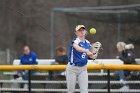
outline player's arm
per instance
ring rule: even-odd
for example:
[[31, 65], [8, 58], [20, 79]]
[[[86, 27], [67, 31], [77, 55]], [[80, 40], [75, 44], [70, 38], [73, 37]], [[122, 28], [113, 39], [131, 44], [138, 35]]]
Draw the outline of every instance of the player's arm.
[[74, 43], [73, 42], [73, 47], [79, 52], [83, 52], [87, 53], [88, 56], [92, 56], [93, 55], [92, 52], [91, 52], [87, 49], [80, 47], [78, 44]]

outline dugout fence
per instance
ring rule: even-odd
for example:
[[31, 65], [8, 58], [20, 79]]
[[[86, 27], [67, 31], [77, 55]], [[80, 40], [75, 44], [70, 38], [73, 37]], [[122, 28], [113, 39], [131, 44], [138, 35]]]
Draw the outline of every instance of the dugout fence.
[[[28, 81], [20, 80], [21, 81], [16, 81], [2, 80], [1, 78], [0, 83], [1, 87], [0, 89], [1, 93], [7, 93], [9, 92], [14, 93], [18, 92], [17, 93], [21, 92], [26, 93], [66, 93], [67, 89], [66, 88], [66, 81], [64, 80], [43, 80], [35, 81], [37, 80], [32, 80], [31, 70], [51, 71], [61, 70], [65, 70], [66, 69], [66, 65], [52, 65], [48, 66], [38, 65], [27, 65], [17, 66], [5, 65], [1, 65], [0, 67], [0, 71], [7, 71], [24, 70], [28, 70], [29, 72], [29, 77]], [[116, 80], [112, 80], [111, 78], [112, 74], [112, 70], [140, 70], [140, 65], [118, 65], [110, 64], [106, 65], [100, 64], [98, 65], [88, 65], [87, 67], [89, 71], [98, 70], [103, 69], [107, 71], [107, 73], [103, 76], [99, 77], [101, 78], [100, 80], [96, 80], [89, 78], [89, 82], [88, 82], [91, 88], [89, 88], [89, 93], [123, 93], [121, 92], [130, 93], [138, 93], [140, 92], [140, 88], [139, 86], [140, 82], [139, 79], [135, 80], [129, 80], [125, 82], [128, 84], [133, 84], [138, 87], [134, 88], [130, 88], [129, 90], [121, 90], [113, 88], [112, 84], [114, 84], [116, 87], [116, 84], [119, 84], [120, 82]], [[10, 88], [2, 87], [2, 84], [5, 83], [12, 83], [14, 82], [22, 83], [26, 83], [28, 84], [28, 88], [25, 89], [21, 88]], [[33, 88], [32, 86], [36, 84], [36, 85], [39, 84], [54, 84], [53, 89], [48, 89], [47, 87], [39, 88]], [[97, 85], [99, 86], [102, 86], [102, 84], [106, 85], [107, 86], [102, 89], [92, 89], [91, 85], [92, 86]], [[54, 86], [58, 84], [65, 84], [65, 88], [58, 89]], [[76, 93], [79, 93], [79, 89], [76, 89]], [[94, 75], [90, 77], [95, 77]], [[104, 79], [101, 77], [105, 77]], [[93, 84], [95, 85], [92, 85]]]

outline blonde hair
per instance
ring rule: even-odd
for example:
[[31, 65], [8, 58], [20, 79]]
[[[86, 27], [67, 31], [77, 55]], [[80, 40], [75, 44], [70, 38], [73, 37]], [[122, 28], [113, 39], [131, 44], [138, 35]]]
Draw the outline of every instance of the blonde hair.
[[117, 45], [117, 49], [122, 51], [126, 49], [125, 48], [126, 43], [124, 42], [118, 42]]

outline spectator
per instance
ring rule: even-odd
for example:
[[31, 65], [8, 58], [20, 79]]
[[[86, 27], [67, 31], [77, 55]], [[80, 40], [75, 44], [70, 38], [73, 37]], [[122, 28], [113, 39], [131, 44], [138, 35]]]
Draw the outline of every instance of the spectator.
[[[123, 42], [118, 42], [116, 48], [117, 46], [117, 51], [118, 49], [119, 56], [115, 57], [121, 59], [122, 61], [125, 50], [125, 45], [127, 45]], [[120, 81], [124, 81], [125, 75], [124, 77], [124, 72], [122, 71], [118, 71], [119, 76], [120, 80]]]
[[30, 50], [29, 46], [24, 46], [23, 50], [23, 54], [22, 54], [20, 63], [23, 65], [29, 65], [34, 64], [34, 65], [38, 64], [37, 59], [36, 61], [37, 57], [35, 53], [36, 52], [30, 51]]
[[57, 55], [55, 59], [55, 62], [59, 64], [67, 64], [68, 60], [68, 56], [66, 54], [66, 49], [67, 48], [63, 47], [60, 46], [56, 48], [56, 53]]
[[124, 53], [122, 58], [121, 58], [124, 62], [126, 64], [135, 64], [136, 63], [135, 59], [134, 50], [133, 52], [134, 48], [134, 45], [132, 44], [129, 44], [125, 45], [125, 53]]
[[[136, 64], [134, 50], [133, 52], [134, 48], [134, 45], [132, 44], [129, 44], [125, 45], [125, 51], [122, 58], [119, 58], [124, 61], [124, 64]], [[131, 77], [131, 73], [129, 72], [132, 72], [128, 70], [124, 70], [125, 77], [126, 75], [128, 79], [129, 78]]]
[[[117, 49], [119, 54], [120, 55], [116, 57], [120, 59], [124, 62], [125, 65], [124, 59], [125, 49], [125, 45], [127, 45], [123, 42], [118, 42], [117, 45]], [[123, 70], [119, 70], [121, 71], [117, 71], [117, 73], [119, 76], [120, 83], [124, 86], [123, 87], [119, 89], [130, 89], [128, 88], [130, 87], [126, 86], [125, 79], [125, 75]]]
[[[20, 64], [23, 65], [37, 65], [38, 64], [37, 59], [37, 57], [35, 53], [36, 52], [30, 51], [29, 45], [28, 47], [27, 45], [23, 47], [23, 53], [20, 60]], [[28, 80], [28, 71], [26, 70], [21, 70], [23, 71], [18, 71], [19, 75], [20, 73], [21, 75], [22, 76], [24, 80]], [[26, 83], [24, 86], [24, 88], [27, 88], [28, 87]], [[37, 71], [31, 71], [31, 74], [33, 74]]]
[[[118, 53], [119, 51], [120, 55], [118, 58], [122, 60], [124, 63], [125, 64], [136, 64], [135, 57], [133, 49], [134, 49], [134, 45], [132, 44], [127, 44], [127, 45], [123, 42], [118, 42], [117, 45]], [[123, 71], [119, 71], [118, 74], [119, 72], [120, 81], [123, 82], [125, 82], [123, 81], [131, 77], [131, 72], [132, 72], [134, 71], [125, 70]], [[124, 87], [126, 87], [125, 85]], [[123, 89], [122, 87], [121, 89]]]
[[[56, 49], [56, 53], [55, 62], [51, 65], [55, 65], [53, 64], [57, 65], [55, 64], [66, 65], [68, 62], [68, 56], [66, 54], [66, 48], [62, 46], [60, 46], [56, 47], [55, 51]], [[63, 74], [64, 71], [49, 71], [49, 79], [52, 80], [53, 79], [53, 75], [56, 74]]]

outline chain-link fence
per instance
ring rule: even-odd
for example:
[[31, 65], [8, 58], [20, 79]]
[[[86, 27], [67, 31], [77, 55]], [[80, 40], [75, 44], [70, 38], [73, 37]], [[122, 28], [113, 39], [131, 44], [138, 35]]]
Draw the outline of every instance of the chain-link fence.
[[15, 51], [11, 51], [10, 49], [5, 49], [7, 50], [0, 50], [0, 64], [13, 64], [13, 60], [17, 58], [17, 55]]
[[140, 11], [140, 5], [135, 4], [137, 5], [133, 5], [111, 6], [91, 7], [74, 7], [66, 8], [55, 8], [52, 10], [51, 19], [51, 36], [52, 34], [51, 42], [52, 56], [54, 56], [54, 50], [56, 46], [61, 45], [68, 47], [69, 46], [71, 41], [75, 36], [74, 32], [75, 30], [76, 25], [81, 24], [85, 25], [86, 27], [86, 29], [89, 33], [89, 29], [93, 27], [96, 28], [97, 32], [95, 35], [92, 35], [88, 34], [86, 38], [91, 42], [99, 41], [102, 43], [104, 50], [99, 56], [99, 58], [113, 58], [115, 57], [117, 53], [116, 49], [116, 45], [118, 41], [123, 41], [127, 43], [133, 43], [135, 46], [135, 52], [137, 56], [139, 55], [138, 50], [139, 52], [139, 41], [140, 33], [139, 35], [140, 25], [140, 19], [139, 21], [140, 14], [139, 9]]

